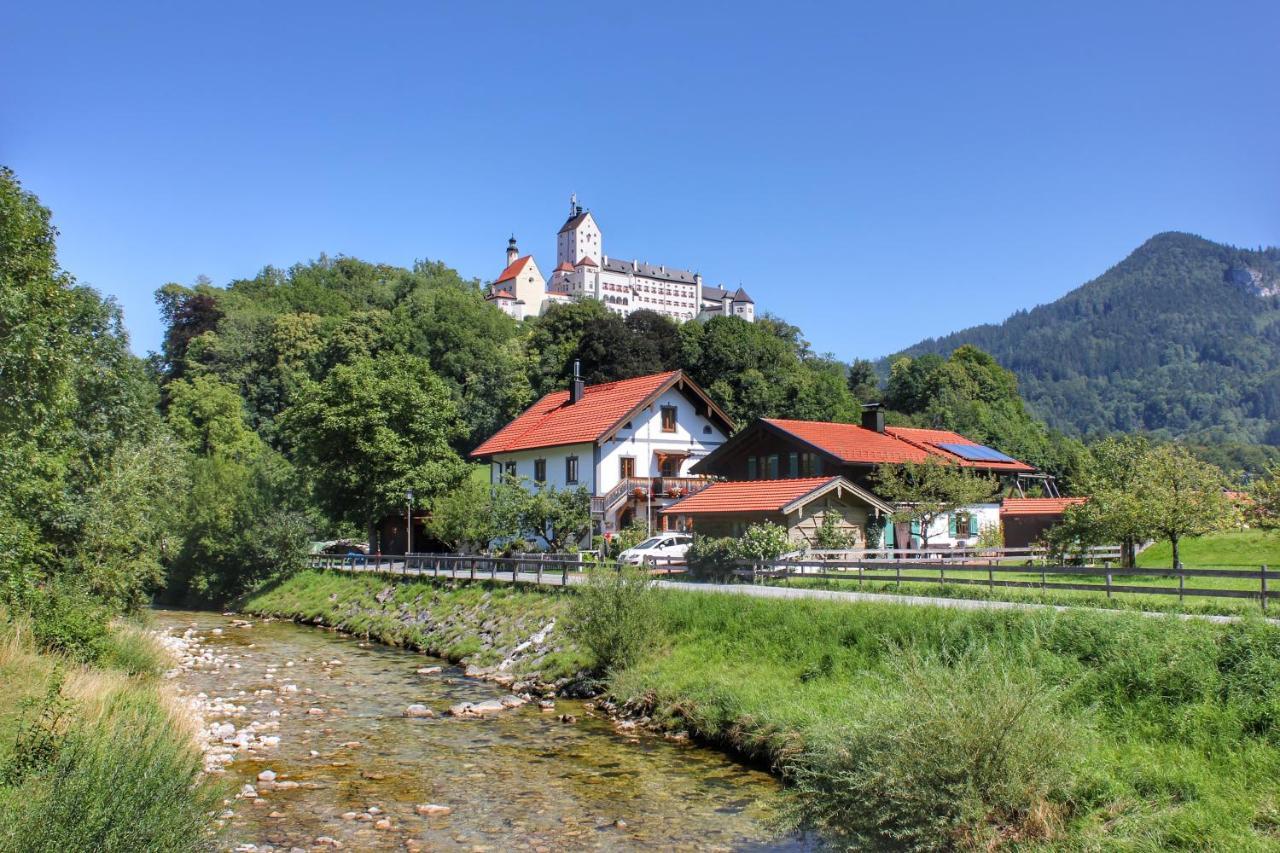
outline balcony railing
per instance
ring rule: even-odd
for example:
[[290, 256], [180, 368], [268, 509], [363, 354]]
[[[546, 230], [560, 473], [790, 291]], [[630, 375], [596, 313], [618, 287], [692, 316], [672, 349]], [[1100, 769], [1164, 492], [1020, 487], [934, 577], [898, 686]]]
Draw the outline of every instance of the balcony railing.
[[700, 491], [716, 480], [705, 477], [677, 477], [655, 477], [651, 478], [635, 477], [624, 478], [616, 486], [603, 496], [592, 498], [591, 507], [593, 514], [602, 515], [627, 498], [635, 497], [663, 502], [672, 501]]

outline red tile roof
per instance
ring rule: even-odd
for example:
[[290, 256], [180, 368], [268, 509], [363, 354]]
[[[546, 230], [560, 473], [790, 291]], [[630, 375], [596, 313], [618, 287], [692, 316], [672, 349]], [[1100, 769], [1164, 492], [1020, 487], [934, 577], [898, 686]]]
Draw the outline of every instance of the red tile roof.
[[524, 266], [532, 260], [532, 255], [527, 255], [516, 260], [506, 267], [495, 281], [495, 284], [514, 279], [523, 271]]
[[590, 256], [585, 256], [577, 262], [577, 266], [581, 266], [585, 265], [590, 266], [599, 266]]
[[919, 428], [895, 427], [887, 427], [885, 432], [924, 450], [965, 467], [972, 467], [993, 471], [1026, 472], [1034, 471], [1033, 467], [1019, 461], [1005, 462], [967, 460], [937, 445], [944, 444], [960, 444], [974, 446], [982, 446], [962, 435], [951, 431]]
[[491, 291], [486, 297], [486, 299], [495, 299], [504, 298], [511, 299], [515, 297], [507, 290], [503, 289], [504, 290]]
[[497, 453], [564, 445], [596, 442], [651, 397], [682, 379], [681, 371], [670, 371], [616, 382], [586, 386], [581, 401], [570, 405], [568, 390], [549, 393], [473, 451], [471, 457], [487, 456]]
[[1084, 503], [1088, 499], [1083, 497], [1069, 497], [1065, 498], [1005, 498], [1000, 509], [1001, 515], [1062, 515], [1068, 506]]
[[715, 483], [665, 509], [663, 514], [674, 515], [688, 515], [722, 513], [775, 512], [796, 500], [840, 478], [836, 477], [721, 482]]
[[554, 271], [561, 271], [572, 272], [574, 269], [573, 265], [568, 262], [569, 261], [564, 261], [557, 266]]
[[776, 419], [764, 419], [765, 422], [833, 455], [847, 463], [917, 463], [926, 461], [928, 454], [925, 450], [889, 435], [883, 434], [854, 424]]

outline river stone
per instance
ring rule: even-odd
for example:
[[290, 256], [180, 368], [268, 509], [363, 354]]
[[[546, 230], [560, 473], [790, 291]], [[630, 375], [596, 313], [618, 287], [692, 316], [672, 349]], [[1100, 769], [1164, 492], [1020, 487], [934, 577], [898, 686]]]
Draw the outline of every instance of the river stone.
[[417, 669], [417, 674], [422, 675], [431, 675], [440, 673], [442, 671], [442, 667], [438, 666], [430, 666]]
[[381, 830], [388, 830], [392, 829], [392, 822], [388, 819], [379, 819], [375, 824], [375, 828]]
[[315, 839], [315, 844], [319, 846], [326, 846], [336, 848], [343, 848], [343, 843], [329, 836], [320, 836]]
[[357, 812], [346, 812], [341, 815], [342, 820], [347, 821], [353, 821], [357, 819]]
[[408, 706], [403, 712], [403, 716], [414, 718], [429, 718], [435, 716], [434, 712], [425, 705], [416, 703]]
[[429, 803], [427, 804], [418, 804], [415, 809], [416, 813], [419, 815], [432, 817], [449, 815], [452, 811], [452, 808], [447, 806]]
[[274, 782], [278, 776], [273, 770], [268, 769], [259, 773], [257, 777], [258, 780], [264, 782]]

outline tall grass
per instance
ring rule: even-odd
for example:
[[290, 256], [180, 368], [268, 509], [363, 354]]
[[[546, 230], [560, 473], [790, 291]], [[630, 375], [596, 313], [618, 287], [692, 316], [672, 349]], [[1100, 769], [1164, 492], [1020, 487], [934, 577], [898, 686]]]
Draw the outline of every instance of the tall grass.
[[216, 803], [216, 789], [201, 780], [201, 760], [193, 739], [193, 722], [179, 705], [162, 692], [154, 678], [130, 676], [127, 671], [150, 672], [158, 665], [154, 647], [134, 631], [124, 633], [115, 653], [122, 669], [90, 669], [64, 656], [38, 652], [28, 624], [17, 620], [0, 629], [0, 680], [7, 688], [0, 695], [0, 851], [186, 851], [206, 847], [210, 813]]

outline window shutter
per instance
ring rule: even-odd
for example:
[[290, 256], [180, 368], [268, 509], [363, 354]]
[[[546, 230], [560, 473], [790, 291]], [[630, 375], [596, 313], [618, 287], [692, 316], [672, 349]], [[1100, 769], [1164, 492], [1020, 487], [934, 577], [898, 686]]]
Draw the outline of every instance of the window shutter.
[[910, 525], [910, 530], [912, 535], [920, 535], [921, 529], [920, 520], [913, 520]]
[[979, 531], [978, 517], [974, 514], [969, 516], [969, 534], [972, 536], [977, 535]]
[[891, 548], [895, 547], [894, 522], [890, 518], [884, 526], [882, 539], [883, 547], [887, 548]]
[[956, 537], [957, 533], [957, 517], [955, 513], [951, 513], [948, 515], [949, 527], [949, 536]]

